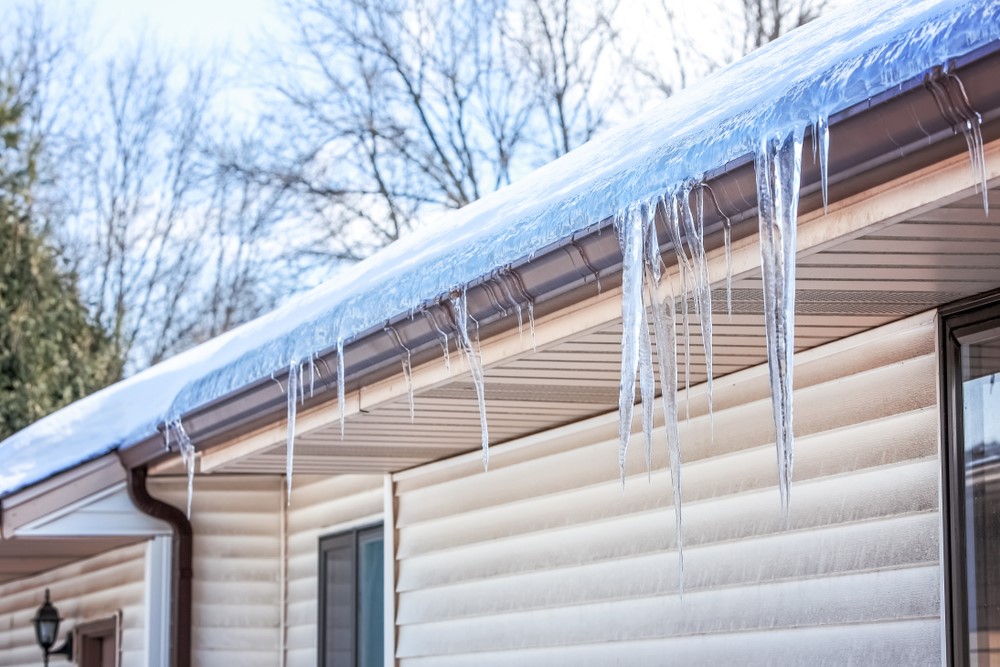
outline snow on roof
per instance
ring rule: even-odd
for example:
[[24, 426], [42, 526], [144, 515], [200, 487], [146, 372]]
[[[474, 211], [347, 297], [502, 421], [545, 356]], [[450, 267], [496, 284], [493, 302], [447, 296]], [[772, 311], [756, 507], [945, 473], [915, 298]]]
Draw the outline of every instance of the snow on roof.
[[114, 450], [125, 448], [155, 434], [158, 426], [304, 359], [433, 300], [509, 264], [530, 257], [535, 250], [566, 239], [597, 222], [755, 150], [763, 140], [793, 126], [808, 125], [1000, 38], [1000, 4], [994, 0], [898, 2], [866, 0], [804, 26], [675, 96], [633, 122], [610, 131], [508, 187], [443, 217], [270, 313], [51, 414], [0, 443], [0, 496]]

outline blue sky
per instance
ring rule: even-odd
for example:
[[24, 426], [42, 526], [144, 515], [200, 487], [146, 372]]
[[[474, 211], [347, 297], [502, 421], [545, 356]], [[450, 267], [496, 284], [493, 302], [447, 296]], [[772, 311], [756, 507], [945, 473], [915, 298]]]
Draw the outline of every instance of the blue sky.
[[92, 26], [101, 47], [113, 48], [128, 43], [134, 34], [144, 31], [162, 45], [183, 49], [206, 50], [231, 47], [238, 52], [250, 48], [255, 38], [274, 24], [275, 0], [90, 0], [82, 3], [71, 0], [50, 0], [52, 11], [61, 13], [68, 10], [92, 8]]

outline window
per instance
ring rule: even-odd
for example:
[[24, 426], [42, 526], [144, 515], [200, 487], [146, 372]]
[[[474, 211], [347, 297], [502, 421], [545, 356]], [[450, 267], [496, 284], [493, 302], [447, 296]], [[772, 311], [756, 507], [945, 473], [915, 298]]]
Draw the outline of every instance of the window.
[[115, 667], [117, 663], [119, 629], [120, 625], [118, 616], [107, 618], [78, 625], [75, 630], [76, 637], [75, 644], [76, 663], [81, 667]]
[[319, 542], [319, 574], [318, 663], [320, 667], [381, 667], [383, 663], [383, 607], [384, 603], [383, 556], [383, 528], [379, 525], [324, 537]]
[[981, 666], [1000, 665], [1000, 304], [995, 303], [945, 315], [943, 319], [943, 356], [944, 400], [947, 453], [945, 457], [944, 496], [946, 500], [946, 555], [947, 623], [952, 664]]

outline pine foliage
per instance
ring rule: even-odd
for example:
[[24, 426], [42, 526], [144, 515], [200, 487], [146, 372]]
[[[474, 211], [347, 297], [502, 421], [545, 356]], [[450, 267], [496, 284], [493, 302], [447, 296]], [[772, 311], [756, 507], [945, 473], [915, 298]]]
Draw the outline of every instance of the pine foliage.
[[59, 258], [45, 239], [40, 221], [33, 219], [33, 189], [40, 143], [25, 130], [25, 106], [17, 101], [17, 91], [0, 83], [0, 440], [51, 412], [95, 391], [120, 377], [122, 366], [120, 355], [103, 330], [92, 321], [80, 299], [74, 276], [60, 267]]

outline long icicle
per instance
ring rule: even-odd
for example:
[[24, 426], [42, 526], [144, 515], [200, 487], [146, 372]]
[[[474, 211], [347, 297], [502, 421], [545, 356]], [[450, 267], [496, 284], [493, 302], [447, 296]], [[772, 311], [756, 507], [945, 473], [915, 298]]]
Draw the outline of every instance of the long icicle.
[[666, 213], [666, 225], [669, 237], [677, 258], [681, 287], [684, 366], [685, 410], [686, 419], [690, 419], [690, 389], [691, 367], [690, 332], [690, 324], [688, 295], [693, 291], [690, 286], [694, 270], [685, 250], [680, 227], [680, 197], [675, 193], [669, 197], [665, 205]]
[[713, 332], [711, 286], [706, 253], [704, 247], [704, 208], [703, 191], [700, 187], [695, 192], [696, 202], [696, 212], [692, 211], [690, 204], [692, 188], [687, 187], [682, 191], [680, 211], [687, 243], [691, 259], [695, 305], [700, 327], [706, 372], [708, 412], [714, 436], [713, 387], [713, 348], [712, 344]]
[[287, 391], [287, 426], [286, 449], [286, 503], [290, 505], [293, 479], [294, 447], [298, 398], [301, 376], [301, 364], [293, 363], [289, 365]]
[[485, 379], [480, 355], [474, 346], [469, 334], [468, 325], [469, 316], [467, 301], [467, 294], [464, 289], [459, 296], [452, 299], [455, 312], [458, 335], [458, 341], [468, 360], [476, 391], [480, 416], [483, 459], [484, 469], [488, 469], [489, 461], [489, 440], [485, 398]]
[[779, 490], [782, 508], [787, 521], [790, 502], [790, 490], [793, 474], [793, 389], [796, 227], [800, 179], [803, 129], [799, 127], [782, 135], [766, 137], [759, 146], [755, 159], [758, 199], [762, 273], [768, 360], [778, 463]]
[[829, 201], [828, 185], [829, 165], [829, 123], [826, 115], [822, 115], [817, 118], [815, 126], [815, 131], [813, 136], [814, 152], [818, 149], [818, 156], [821, 178], [821, 186], [824, 214], [828, 213]]
[[171, 421], [167, 426], [165, 430], [168, 435], [172, 428], [176, 439], [178, 450], [187, 473], [187, 494], [186, 515], [190, 520], [193, 496], [193, 483], [195, 471], [196, 455], [196, 451], [192, 441], [184, 429], [182, 421], [178, 418]]
[[642, 409], [642, 424], [644, 440], [644, 451], [648, 481], [651, 481], [652, 461], [652, 436], [655, 407], [655, 378], [652, 355], [652, 348], [645, 306], [641, 311], [641, 317], [639, 335], [639, 368], [640, 390]]
[[[675, 299], [668, 276], [661, 281], [659, 246], [655, 229], [655, 217], [648, 221], [645, 268], [647, 288], [650, 300], [657, 354], [661, 389], [661, 401], [668, 452], [675, 518], [675, 530], [678, 558], [678, 593], [683, 597], [684, 579], [682, 514], [681, 462], [679, 430], [677, 352], [675, 309]], [[665, 282], [671, 291], [664, 295], [661, 286]]]
[[619, 396], [619, 463], [621, 482], [623, 490], [625, 486], [627, 452], [631, 431], [635, 394], [636, 375], [639, 367], [640, 327], [643, 319], [642, 312], [644, 307], [642, 293], [643, 239], [642, 218], [637, 211], [630, 209], [616, 223], [619, 241], [623, 258], [622, 311], [622, 354]]

